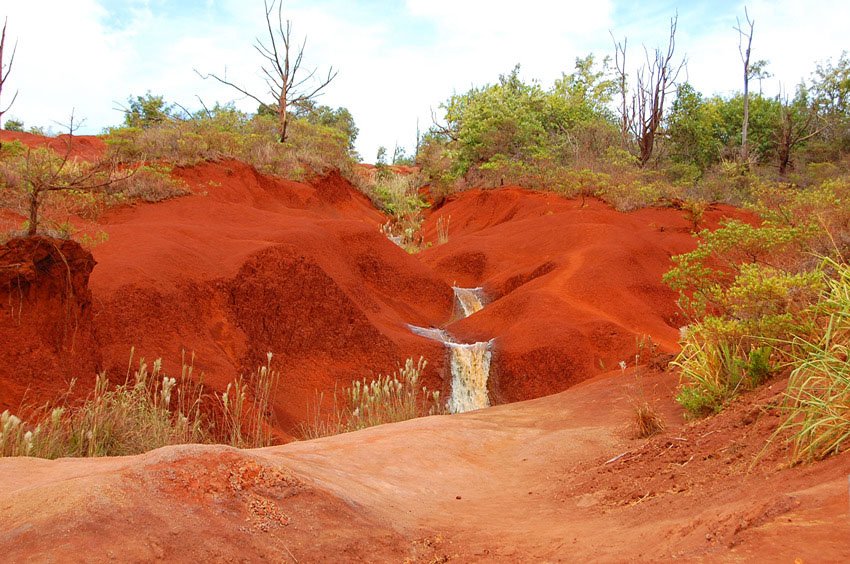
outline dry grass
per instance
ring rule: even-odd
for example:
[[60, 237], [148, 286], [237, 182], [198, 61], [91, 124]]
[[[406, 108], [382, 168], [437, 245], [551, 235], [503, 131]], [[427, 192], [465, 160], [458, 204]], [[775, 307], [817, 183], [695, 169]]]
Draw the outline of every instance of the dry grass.
[[324, 174], [334, 169], [349, 172], [352, 165], [347, 139], [342, 132], [333, 128], [312, 124], [296, 119], [291, 122], [289, 140], [283, 144], [277, 142], [276, 123], [267, 116], [256, 116], [252, 118], [236, 113], [226, 112], [216, 116], [182, 121], [171, 121], [147, 128], [122, 127], [111, 130], [107, 139], [110, 156], [123, 162], [137, 162], [144, 159], [168, 163], [177, 166], [189, 166], [200, 162], [229, 158], [237, 159], [252, 165], [261, 172], [296, 180], [303, 180], [311, 176]]
[[651, 437], [663, 431], [666, 427], [664, 420], [654, 407], [645, 401], [642, 401], [634, 405], [632, 427], [633, 425], [633, 433], [635, 438], [646, 438]]
[[[119, 385], [111, 386], [105, 374], [98, 375], [93, 391], [83, 403], [75, 405], [69, 401], [74, 383], [60, 404], [47, 405], [30, 411], [30, 421], [25, 421], [7, 411], [0, 415], [0, 456], [29, 456], [45, 458], [115, 456], [138, 454], [167, 445], [193, 443], [224, 443], [243, 448], [266, 446], [272, 441], [268, 419], [270, 407], [278, 380], [278, 372], [271, 370], [271, 354], [267, 363], [246, 381], [241, 377], [222, 394], [210, 397], [205, 393], [202, 379], [194, 376], [193, 358], [184, 360], [179, 378], [164, 374], [160, 359], [149, 365], [141, 358], [138, 368]], [[203, 408], [209, 404], [221, 406], [221, 411], [211, 413]]]
[[309, 439], [349, 432], [387, 423], [397, 422], [425, 416], [445, 413], [445, 408], [441, 405], [439, 391], [429, 392], [426, 387], [420, 387], [419, 382], [427, 362], [421, 357], [416, 363], [410, 358], [392, 375], [380, 375], [372, 381], [354, 381], [350, 387], [343, 390], [341, 403], [334, 392], [332, 412], [328, 415], [323, 414], [321, 408], [322, 396], [318, 397], [319, 403], [309, 423], [302, 427], [301, 434], [305, 439]]
[[792, 461], [796, 462], [822, 459], [845, 450], [850, 442], [850, 337], [850, 265], [829, 261], [830, 266], [836, 272], [820, 305], [825, 316], [820, 334], [809, 338], [798, 337], [794, 343], [793, 368], [786, 393], [788, 416], [777, 433], [789, 432], [792, 451]]

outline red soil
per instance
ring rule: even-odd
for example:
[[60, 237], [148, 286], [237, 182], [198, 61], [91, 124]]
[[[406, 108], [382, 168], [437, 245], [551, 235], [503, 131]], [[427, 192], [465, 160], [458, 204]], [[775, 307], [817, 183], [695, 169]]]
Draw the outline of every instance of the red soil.
[[[352, 380], [392, 370], [408, 356], [425, 356], [430, 362], [424, 384], [448, 394], [450, 380], [443, 345], [411, 334], [406, 325], [445, 326], [455, 337], [468, 341], [497, 338], [490, 383], [492, 401], [500, 404], [555, 393], [625, 361], [633, 365], [639, 339], [647, 336], [665, 352], [675, 351], [680, 324], [674, 293], [659, 282], [671, 255], [693, 249], [694, 242], [681, 211], [655, 208], [622, 215], [599, 201], [580, 202], [517, 188], [467, 192], [450, 198], [425, 224], [426, 240], [435, 241], [437, 218], [449, 218], [449, 241], [413, 258], [378, 233], [385, 217], [337, 173], [308, 184], [268, 178], [239, 162], [227, 161], [175, 170], [194, 194], [158, 204], [129, 206], [108, 213], [98, 225], [110, 238], [93, 250], [98, 266], [90, 276], [94, 303], [92, 359], [114, 379], [124, 379], [131, 348], [147, 359], [162, 357], [167, 372], [176, 373], [184, 351], [195, 354], [195, 366], [212, 388], [222, 390], [237, 374], [251, 372], [272, 351], [282, 376], [275, 408], [281, 429], [291, 433], [313, 410], [319, 394], [346, 386]], [[470, 318], [452, 322], [453, 298], [449, 285], [484, 286], [491, 304]], [[92, 361], [66, 370], [54, 389], [30, 390], [30, 400], [48, 401], [71, 376], [90, 382]], [[17, 390], [37, 387], [32, 370], [23, 376], [8, 364], [0, 369], [0, 383]], [[741, 214], [726, 207], [706, 213], [706, 226], [715, 227], [720, 217]], [[4, 405], [15, 407], [21, 393], [3, 394]], [[48, 360], [32, 352], [26, 366], [39, 366]]]
[[96, 263], [90, 254], [73, 241], [61, 241], [40, 237], [11, 241], [0, 248], [0, 303], [4, 304], [0, 320], [0, 411], [17, 408], [22, 399], [38, 404], [57, 399], [58, 394], [68, 388], [71, 378], [80, 377], [84, 386], [91, 385], [100, 365], [92, 324], [92, 294], [88, 287], [89, 276]]
[[[422, 252], [422, 261], [449, 282], [461, 286], [482, 286], [492, 302], [482, 311], [448, 326], [449, 332], [466, 341], [497, 339], [491, 374], [491, 395], [499, 402], [523, 400], [561, 391], [590, 376], [614, 369], [621, 360], [633, 366], [640, 339], [649, 338], [665, 353], [676, 351], [680, 326], [687, 324], [678, 311], [675, 293], [660, 282], [664, 273], [670, 269], [670, 257], [694, 249], [694, 239], [682, 212], [674, 209], [645, 209], [624, 215], [599, 201], [566, 200], [556, 195], [511, 187], [497, 190], [474, 190], [450, 197], [446, 203], [431, 215], [425, 226], [426, 240], [436, 241], [438, 219], [448, 222], [449, 241]], [[704, 227], [715, 228], [722, 217], [746, 217], [744, 213], [720, 205], [706, 212]]]
[[[384, 216], [336, 173], [307, 185], [264, 177], [240, 162], [222, 162], [175, 171], [195, 194], [154, 205], [140, 205], [119, 209], [102, 217], [99, 227], [108, 233], [109, 240], [93, 249], [98, 265], [91, 278], [95, 317], [91, 328], [97, 341], [94, 354], [113, 379], [123, 380], [131, 348], [147, 359], [162, 357], [165, 371], [178, 374], [183, 350], [196, 353], [195, 370], [205, 373], [205, 383], [220, 391], [241, 372], [249, 373], [273, 351], [275, 367], [281, 371], [281, 384], [275, 405], [281, 428], [291, 432], [305, 418], [321, 392], [330, 392], [357, 379], [392, 370], [407, 357], [423, 355], [432, 361], [424, 384], [441, 390], [444, 356], [442, 344], [415, 337], [405, 324], [441, 324], [451, 315], [453, 296], [450, 287], [378, 232]], [[20, 374], [11, 364], [0, 367], [0, 382], [15, 382], [16, 390], [35, 386], [34, 376]], [[54, 398], [61, 388], [58, 381], [55, 389], [31, 390], [28, 399], [39, 402]], [[89, 364], [68, 370], [64, 378], [93, 375]], [[14, 407], [21, 399], [21, 392], [3, 395], [5, 404]], [[49, 361], [32, 350], [30, 364], [34, 367]]]
[[[45, 137], [28, 133], [0, 130], [0, 142], [18, 141], [27, 147], [36, 148], [46, 146], [63, 155], [67, 152], [68, 135], [64, 134], [53, 137]], [[106, 144], [102, 138], [96, 136], [74, 135], [70, 156], [89, 161], [93, 161], [103, 156], [106, 151]]]
[[[553, 396], [457, 416], [430, 417], [324, 439], [253, 451], [239, 451], [223, 447], [170, 447], [136, 457], [62, 460], [0, 459], [0, 549], [8, 561], [41, 560], [133, 561], [444, 562], [705, 561], [846, 562], [850, 556], [847, 486], [850, 452], [816, 465], [785, 469], [782, 450], [771, 448], [749, 469], [779, 417], [769, 405], [781, 385], [735, 404], [727, 414], [685, 427], [671, 399], [676, 377], [666, 374], [620, 375], [618, 371]], [[657, 405], [671, 426], [665, 433], [648, 441], [628, 438], [631, 401], [640, 396]]]
[[[648, 334], [661, 350], [641, 361], [675, 350], [679, 324], [674, 294], [659, 282], [671, 255], [694, 248], [682, 211], [655, 208], [621, 215], [599, 201], [580, 202], [515, 188], [468, 192], [451, 197], [425, 224], [426, 239], [435, 242], [438, 217], [449, 218], [449, 242], [411, 257], [378, 233], [385, 218], [337, 174], [305, 184], [268, 178], [235, 161], [177, 170], [194, 192], [190, 197], [112, 210], [99, 223], [110, 239], [94, 249], [94, 259], [74, 243], [47, 240], [13, 241], [0, 249], [0, 300], [7, 306], [0, 319], [0, 408], [16, 406], [27, 388], [30, 403], [53, 399], [74, 375], [89, 385], [99, 368], [122, 380], [130, 347], [150, 359], [162, 355], [167, 371], [177, 372], [181, 350], [193, 351], [209, 385], [220, 390], [239, 372], [248, 372], [272, 351], [282, 378], [274, 408], [285, 431], [304, 419], [316, 393], [392, 367], [408, 356], [425, 355], [431, 362], [425, 384], [447, 390], [446, 352], [440, 344], [411, 334], [406, 325], [443, 326], [465, 341], [496, 338], [490, 394], [498, 402], [566, 392], [458, 416], [426, 418], [340, 436], [248, 452], [221, 447], [172, 447], [135, 457], [95, 460], [0, 459], [0, 550], [6, 559], [170, 560], [491, 562], [684, 559], [845, 561], [850, 558], [846, 453], [824, 463], [788, 469], [780, 439], [764, 448], [780, 419], [781, 381], [737, 402], [723, 415], [686, 426], [674, 400], [676, 374], [616, 369], [621, 359], [633, 366], [637, 338]], [[629, 424], [636, 401], [651, 403], [669, 424], [666, 431], [651, 440], [632, 439]], [[453, 312], [452, 284], [484, 287], [491, 301], [484, 310], [460, 321]], [[706, 226], [742, 213], [722, 206], [706, 213]]]

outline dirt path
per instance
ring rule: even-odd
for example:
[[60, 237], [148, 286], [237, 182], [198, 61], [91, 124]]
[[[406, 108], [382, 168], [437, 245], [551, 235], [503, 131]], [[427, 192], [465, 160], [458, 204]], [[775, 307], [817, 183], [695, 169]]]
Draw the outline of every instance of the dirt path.
[[[663, 436], [648, 441], [629, 439], [627, 428], [631, 399], [640, 391], [611, 376], [591, 381], [554, 396], [461, 415], [426, 418], [330, 438], [253, 451], [237, 451], [223, 447], [171, 447], [141, 456], [118, 459], [45, 461], [21, 459], [0, 460], [0, 471], [6, 479], [0, 485], [0, 549], [14, 560], [35, 554], [45, 561], [74, 559], [83, 554], [89, 561], [162, 559], [188, 561], [203, 557], [219, 560], [326, 561], [493, 561], [504, 562], [598, 560], [602, 561], [683, 559], [839, 562], [850, 557], [847, 484], [850, 461], [847, 454], [817, 465], [782, 470], [771, 456], [751, 473], [723, 460], [729, 445], [738, 443], [746, 463], [762, 443], [760, 431], [748, 442], [727, 428], [733, 417], [709, 422], [726, 436], [699, 443], [707, 423], [685, 427], [673, 425]], [[679, 442], [694, 447], [667, 490], [632, 490], [637, 477], [667, 479], [668, 455]], [[643, 394], [660, 403], [674, 383], [667, 374], [642, 377]], [[677, 409], [668, 401], [658, 405], [672, 423]], [[742, 402], [731, 416], [753, 407]]]

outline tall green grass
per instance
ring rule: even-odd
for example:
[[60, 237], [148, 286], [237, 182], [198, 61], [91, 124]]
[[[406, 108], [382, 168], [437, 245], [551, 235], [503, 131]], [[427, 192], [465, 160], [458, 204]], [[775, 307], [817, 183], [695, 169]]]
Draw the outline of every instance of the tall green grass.
[[835, 272], [829, 282], [829, 289], [820, 305], [824, 320], [820, 334], [810, 339], [799, 337], [794, 340], [794, 368], [791, 374], [786, 394], [788, 415], [778, 432], [789, 432], [792, 449], [792, 458], [795, 462], [821, 459], [847, 449], [850, 444], [850, 267], [846, 263], [829, 260], [826, 265]]

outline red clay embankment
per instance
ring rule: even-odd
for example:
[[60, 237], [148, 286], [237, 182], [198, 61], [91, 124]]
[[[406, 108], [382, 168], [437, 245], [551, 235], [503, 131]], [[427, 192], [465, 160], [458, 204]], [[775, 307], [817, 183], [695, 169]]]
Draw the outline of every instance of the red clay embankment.
[[[632, 365], [642, 343], [654, 342], [658, 349], [653, 356], [644, 347], [642, 363], [655, 355], [676, 351], [680, 326], [686, 324], [676, 305], [677, 294], [663, 284], [661, 276], [671, 268], [671, 256], [693, 250], [696, 242], [683, 212], [672, 208], [650, 208], [624, 214], [597, 200], [568, 200], [554, 194], [511, 187], [495, 190], [473, 190], [452, 196], [427, 219], [426, 240], [436, 240], [439, 220], [448, 225], [448, 242], [422, 252], [422, 261], [448, 282], [460, 286], [482, 286], [492, 302], [482, 311], [448, 326], [448, 330], [463, 340], [496, 340], [490, 389], [498, 403], [523, 400], [558, 392], [594, 375], [615, 369], [622, 360]], [[702, 227], [715, 228], [723, 217], [749, 217], [744, 213], [723, 205], [707, 210]]]

